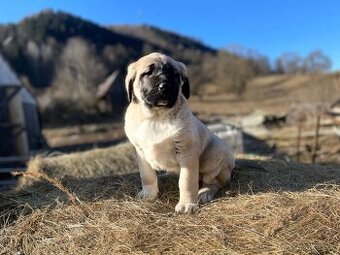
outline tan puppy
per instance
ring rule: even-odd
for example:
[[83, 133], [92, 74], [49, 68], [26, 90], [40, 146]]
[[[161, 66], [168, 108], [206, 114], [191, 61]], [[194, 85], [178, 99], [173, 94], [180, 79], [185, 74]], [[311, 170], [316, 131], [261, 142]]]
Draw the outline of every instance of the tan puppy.
[[[189, 213], [195, 211], [198, 207], [197, 203], [205, 203], [213, 199], [216, 193], [230, 178], [235, 163], [233, 154], [227, 144], [211, 132], [193, 115], [188, 106], [187, 100], [189, 96], [189, 84], [184, 65], [163, 54], [157, 53], [152, 53], [141, 58], [136, 62], [129, 65], [126, 80], [126, 87], [130, 103], [125, 116], [125, 131], [129, 140], [136, 148], [141, 179], [143, 187], [137, 197], [141, 199], [152, 200], [156, 199], [159, 191], [156, 170], [164, 170], [179, 173], [179, 184], [180, 196], [179, 201], [175, 208], [176, 212], [182, 212]], [[199, 191], [199, 181], [203, 185]]]

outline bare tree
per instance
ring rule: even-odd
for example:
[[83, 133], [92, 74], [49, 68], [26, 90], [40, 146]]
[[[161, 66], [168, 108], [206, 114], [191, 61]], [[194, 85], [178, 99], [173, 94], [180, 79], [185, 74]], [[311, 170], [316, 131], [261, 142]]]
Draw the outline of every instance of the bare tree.
[[80, 38], [72, 38], [68, 40], [67, 44], [63, 50], [60, 60], [60, 63], [56, 75], [54, 86], [57, 90], [59, 92], [57, 96], [71, 99], [81, 105], [85, 109], [90, 109], [95, 106], [96, 102], [94, 95], [96, 91], [96, 85], [103, 79], [106, 72], [106, 68], [99, 59], [96, 54], [95, 46]]
[[107, 45], [105, 46], [102, 54], [107, 65], [112, 69], [121, 69], [126, 67], [130, 60], [128, 48], [121, 44], [117, 44], [115, 45]]
[[245, 91], [247, 82], [254, 75], [249, 65], [246, 61], [239, 57], [235, 55], [229, 53], [225, 51], [220, 51], [218, 54], [217, 59], [214, 66], [216, 74], [215, 79], [216, 84], [225, 91], [234, 93], [240, 95]]
[[276, 61], [275, 62], [275, 69], [277, 73], [293, 74], [302, 73], [304, 72], [304, 61], [302, 57], [296, 53], [288, 52], [290, 53], [285, 53], [278, 57]]
[[53, 79], [55, 66], [55, 60], [58, 54], [59, 50], [59, 46], [57, 42], [52, 38], [48, 38], [46, 42], [40, 44], [36, 42], [31, 40], [27, 42], [24, 52], [27, 62], [26, 67], [30, 74], [30, 82], [34, 84], [35, 86], [40, 87], [46, 87], [50, 85]]
[[332, 63], [329, 57], [324, 54], [321, 50], [316, 50], [312, 52], [306, 57], [304, 65], [305, 65], [305, 69], [307, 73], [320, 73], [328, 71], [331, 68], [332, 64]]
[[253, 74], [257, 76], [260, 75], [265, 75], [271, 73], [271, 69], [268, 57], [262, 54], [258, 51], [254, 49], [245, 47], [240, 45], [231, 45], [226, 48], [227, 51], [240, 57], [247, 61], [247, 62], [252, 70]]
[[276, 60], [275, 65], [275, 71], [278, 73], [292, 74], [301, 73], [307, 73], [312, 74], [325, 72], [330, 69], [332, 64], [330, 58], [324, 54], [321, 50], [315, 50], [310, 53], [306, 58], [303, 58], [296, 53], [284, 53]]

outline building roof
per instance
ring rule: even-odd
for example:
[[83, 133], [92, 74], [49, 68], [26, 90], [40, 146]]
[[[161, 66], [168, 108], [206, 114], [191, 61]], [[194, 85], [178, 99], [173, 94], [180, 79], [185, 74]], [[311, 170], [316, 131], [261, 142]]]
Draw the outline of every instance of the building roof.
[[24, 103], [37, 105], [37, 103], [34, 97], [29, 93], [27, 89], [22, 86], [19, 80], [8, 64], [5, 60], [0, 53], [0, 87], [5, 86], [10, 86], [21, 87], [20, 91], [19, 93]]
[[339, 99], [335, 101], [331, 106], [331, 108], [340, 108], [340, 99]]
[[37, 105], [37, 103], [34, 97], [29, 93], [27, 89], [23, 87], [20, 91], [21, 92], [19, 92], [22, 99], [23, 103]]
[[112, 87], [117, 80], [117, 78], [119, 74], [119, 70], [115, 70], [108, 76], [104, 82], [98, 85], [96, 96], [99, 99], [101, 99], [105, 97], [110, 91]]
[[20, 82], [13, 71], [12, 71], [10, 67], [1, 55], [0, 56], [0, 87], [3, 86], [21, 86]]

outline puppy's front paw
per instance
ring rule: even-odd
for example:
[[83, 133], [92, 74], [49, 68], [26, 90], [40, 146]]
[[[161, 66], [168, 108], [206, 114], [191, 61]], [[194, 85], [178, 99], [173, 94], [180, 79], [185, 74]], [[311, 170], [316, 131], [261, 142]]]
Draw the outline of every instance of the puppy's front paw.
[[136, 197], [139, 199], [149, 201], [153, 201], [157, 199], [158, 195], [158, 191], [148, 190], [150, 189], [145, 189], [143, 188], [137, 195]]
[[180, 202], [176, 205], [175, 210], [178, 213], [192, 213], [198, 210], [198, 205], [194, 203], [185, 203], [187, 204], [181, 203]]

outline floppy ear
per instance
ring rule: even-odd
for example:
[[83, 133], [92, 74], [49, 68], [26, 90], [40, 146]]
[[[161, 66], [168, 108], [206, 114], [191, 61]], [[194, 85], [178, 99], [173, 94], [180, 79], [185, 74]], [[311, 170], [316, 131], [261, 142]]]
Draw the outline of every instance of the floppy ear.
[[189, 81], [187, 77], [183, 77], [183, 83], [182, 88], [181, 90], [183, 94], [185, 97], [185, 98], [189, 99], [190, 95], [190, 86]]
[[125, 79], [125, 85], [127, 93], [129, 103], [130, 102], [133, 100], [133, 84], [136, 76], [135, 63], [133, 63], [129, 65], [127, 71], [127, 75]]
[[189, 99], [190, 95], [190, 86], [189, 81], [187, 75], [187, 71], [186, 66], [182, 63], [177, 61], [179, 69], [183, 83], [181, 89], [182, 93], [185, 97], [185, 98]]

